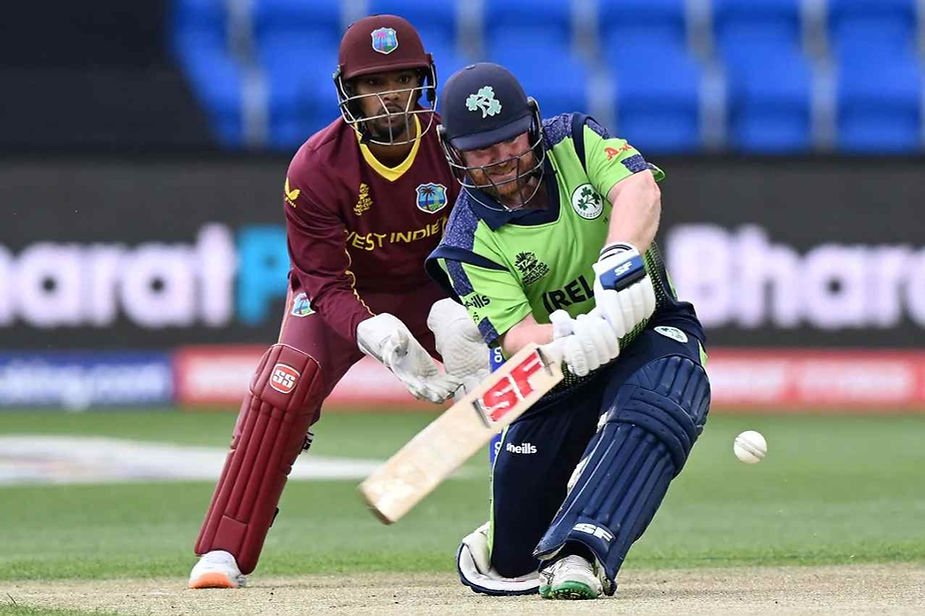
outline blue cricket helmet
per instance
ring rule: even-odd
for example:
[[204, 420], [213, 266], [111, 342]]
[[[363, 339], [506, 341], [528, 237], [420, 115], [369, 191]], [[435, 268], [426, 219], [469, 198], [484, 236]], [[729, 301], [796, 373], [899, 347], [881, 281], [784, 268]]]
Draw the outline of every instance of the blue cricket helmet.
[[[445, 154], [458, 180], [464, 187], [483, 190], [498, 187], [493, 184], [474, 184], [469, 172], [480, 167], [469, 167], [463, 161], [463, 152], [487, 147], [525, 133], [529, 134], [530, 147], [535, 156], [535, 164], [521, 172], [511, 181], [522, 181], [532, 174], [542, 176], [545, 152], [543, 145], [542, 123], [537, 102], [526, 94], [516, 77], [504, 67], [493, 63], [477, 63], [459, 70], [448, 79], [442, 91], [442, 125], [437, 129]], [[535, 191], [524, 202], [532, 198]]]

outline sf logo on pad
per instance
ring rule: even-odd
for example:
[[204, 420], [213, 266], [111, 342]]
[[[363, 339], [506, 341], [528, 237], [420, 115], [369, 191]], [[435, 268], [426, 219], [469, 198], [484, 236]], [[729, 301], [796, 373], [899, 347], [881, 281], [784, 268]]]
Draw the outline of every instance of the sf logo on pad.
[[270, 379], [270, 386], [277, 391], [284, 394], [288, 394], [292, 392], [296, 385], [297, 379], [301, 374], [291, 366], [281, 363], [277, 363], [273, 368]]

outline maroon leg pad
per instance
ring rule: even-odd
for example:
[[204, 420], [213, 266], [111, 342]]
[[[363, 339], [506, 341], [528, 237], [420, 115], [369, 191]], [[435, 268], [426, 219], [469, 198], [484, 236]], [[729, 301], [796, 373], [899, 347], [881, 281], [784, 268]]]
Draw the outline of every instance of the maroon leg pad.
[[288, 475], [305, 442], [308, 429], [319, 410], [323, 392], [319, 365], [314, 358], [290, 346], [277, 344], [269, 348], [261, 360], [242, 405], [233, 436], [231, 447], [195, 547], [196, 553], [200, 555], [213, 550], [224, 550], [233, 554], [242, 573], [247, 574], [253, 571], [272, 522]]

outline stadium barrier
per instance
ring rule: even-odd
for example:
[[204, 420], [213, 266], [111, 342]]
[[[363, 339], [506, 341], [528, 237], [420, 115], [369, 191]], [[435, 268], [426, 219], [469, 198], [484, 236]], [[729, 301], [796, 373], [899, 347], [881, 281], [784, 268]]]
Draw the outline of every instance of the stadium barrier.
[[[810, 410], [822, 412], [875, 412], [879, 407], [889, 412], [925, 410], [925, 352], [907, 351], [734, 349], [723, 348], [710, 351], [708, 364], [713, 396], [713, 408], [720, 411], [756, 411], [795, 412]], [[266, 348], [258, 346], [200, 346], [180, 349], [175, 355], [176, 403], [188, 408], [236, 405], [240, 402], [254, 367]], [[398, 380], [373, 359], [365, 358], [354, 366], [337, 386], [325, 405], [332, 407], [373, 409], [379, 406], [421, 408], [429, 407], [412, 399]]]

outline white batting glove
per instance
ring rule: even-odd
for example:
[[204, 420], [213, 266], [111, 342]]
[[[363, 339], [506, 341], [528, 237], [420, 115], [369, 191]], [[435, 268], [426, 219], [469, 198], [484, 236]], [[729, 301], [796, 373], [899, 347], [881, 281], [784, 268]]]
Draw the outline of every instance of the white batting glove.
[[436, 403], [440, 403], [448, 399], [460, 385], [460, 380], [452, 375], [440, 373], [437, 365], [420, 343], [416, 340], [402, 321], [388, 313], [382, 313], [359, 323], [356, 331], [358, 347], [364, 353], [372, 357], [390, 369], [405, 385], [410, 393], [417, 398]]
[[643, 259], [638, 250], [630, 244], [614, 243], [604, 247], [597, 262], [593, 266], [595, 277], [593, 290], [596, 306], [617, 334], [618, 338], [622, 338], [640, 323], [652, 316], [656, 307], [656, 299], [652, 281], [645, 269]]
[[490, 374], [489, 357], [489, 350], [476, 326], [465, 308], [450, 298], [446, 298], [433, 304], [427, 319], [427, 326], [434, 333], [437, 352], [441, 355], [446, 372], [461, 381], [463, 392], [468, 393], [483, 381]]
[[563, 354], [563, 361], [573, 374], [580, 377], [585, 376], [616, 358], [620, 353], [618, 337], [607, 321], [603, 318], [598, 310], [594, 309], [589, 314], [581, 315], [576, 319], [572, 319], [565, 310], [557, 310], [550, 315], [550, 320], [553, 325], [554, 340], [558, 342]]

